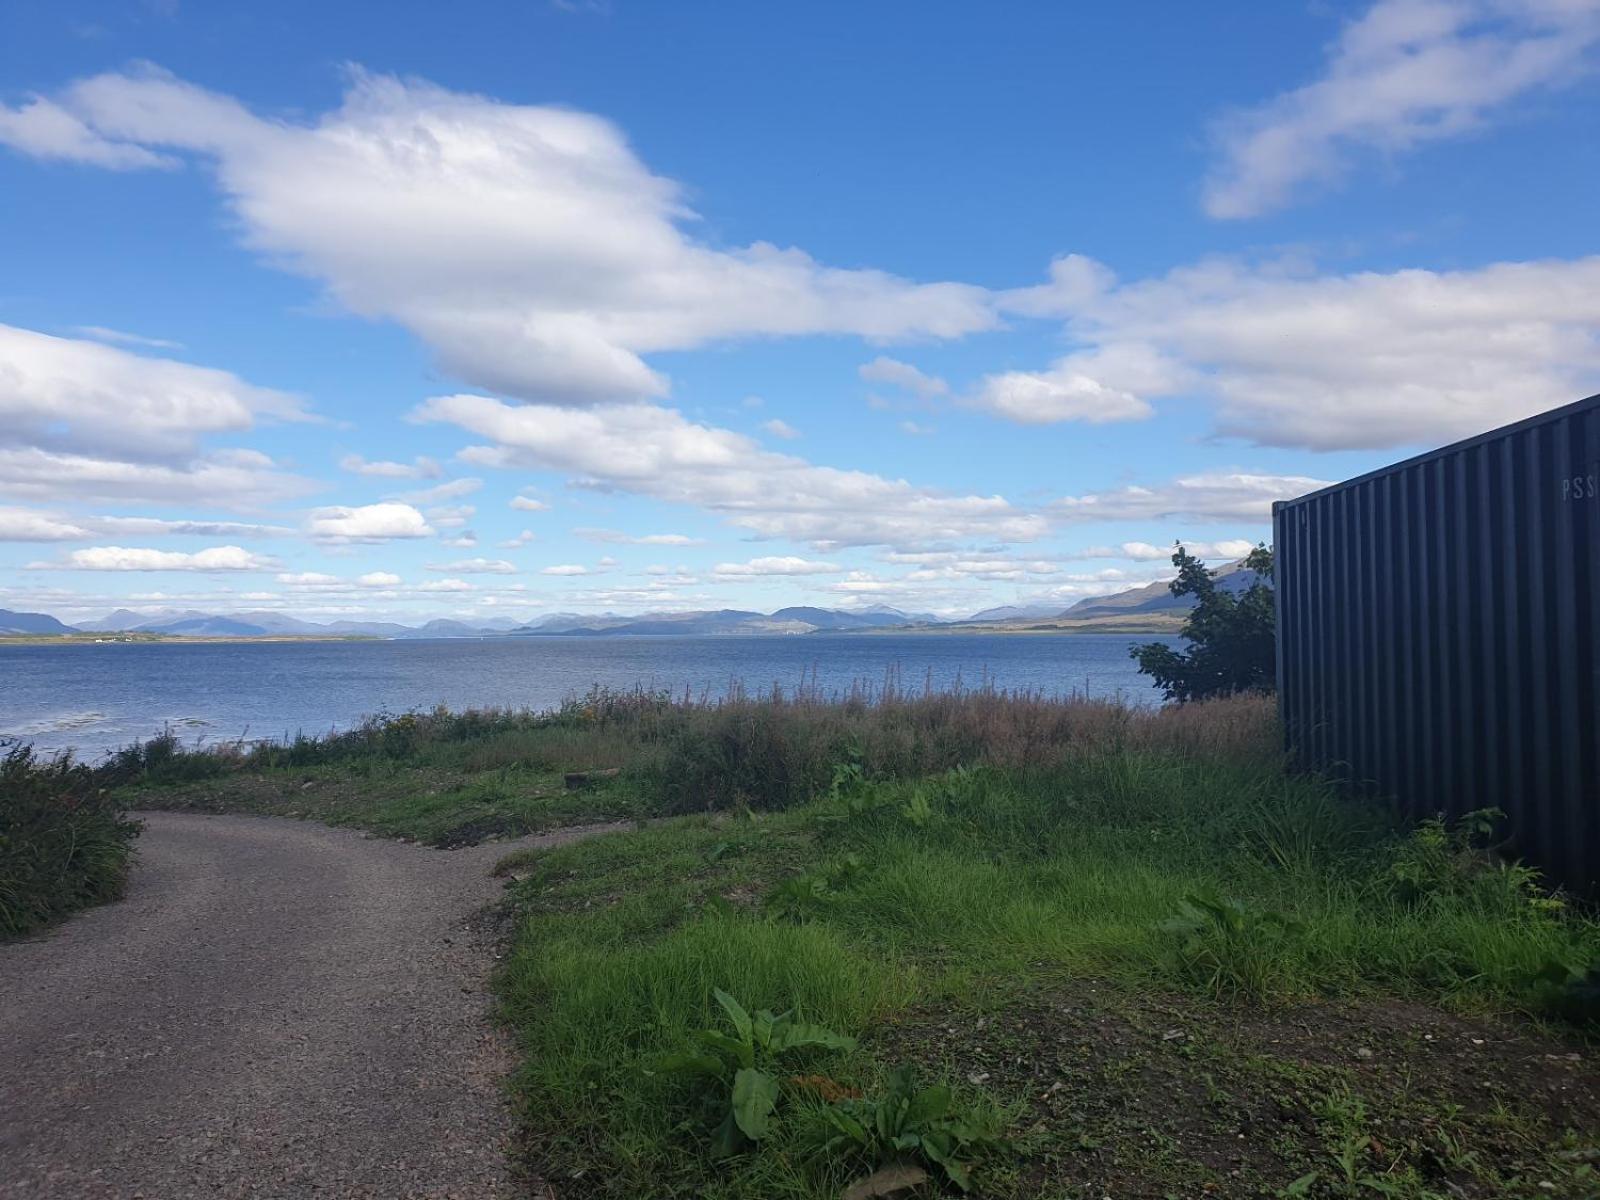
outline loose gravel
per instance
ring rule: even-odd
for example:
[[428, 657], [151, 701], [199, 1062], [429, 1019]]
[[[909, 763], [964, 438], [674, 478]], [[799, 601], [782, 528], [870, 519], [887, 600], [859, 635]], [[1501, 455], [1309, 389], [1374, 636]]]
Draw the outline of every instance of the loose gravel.
[[502, 1088], [512, 1048], [489, 1018], [493, 944], [478, 918], [502, 887], [489, 873], [496, 859], [517, 847], [559, 844], [604, 826], [450, 851], [434, 850], [288, 819], [147, 813], [128, 896], [32, 941], [0, 946], [0, 1198], [186, 1200], [191, 1197], [286, 1197], [477, 1200], [527, 1194], [533, 1181], [517, 1178], [507, 1154], [514, 1122]]

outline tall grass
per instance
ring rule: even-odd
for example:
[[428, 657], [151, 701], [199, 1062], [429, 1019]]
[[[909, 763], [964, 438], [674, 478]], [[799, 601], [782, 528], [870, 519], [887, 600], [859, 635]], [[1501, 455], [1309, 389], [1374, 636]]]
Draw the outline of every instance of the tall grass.
[[101, 785], [96, 772], [66, 756], [40, 760], [27, 745], [10, 747], [0, 758], [0, 939], [26, 935], [78, 909], [117, 898], [123, 887], [137, 826]]
[[758, 696], [737, 692], [719, 700], [600, 688], [545, 712], [510, 710], [431, 711], [369, 718], [346, 732], [186, 749], [170, 734], [119, 751], [100, 770], [106, 782], [179, 783], [288, 768], [375, 763], [454, 767], [471, 772], [517, 767], [558, 770], [621, 766], [661, 813], [678, 813], [729, 808], [781, 809], [805, 802], [830, 787], [836, 769], [848, 766], [870, 779], [917, 778], [962, 765], [1050, 766], [1091, 752], [1165, 750], [1212, 760], [1276, 762], [1278, 750], [1271, 698], [1254, 696], [1175, 708], [1139, 710], [1108, 701], [984, 689], [909, 694], [890, 686], [831, 696], [809, 689]]

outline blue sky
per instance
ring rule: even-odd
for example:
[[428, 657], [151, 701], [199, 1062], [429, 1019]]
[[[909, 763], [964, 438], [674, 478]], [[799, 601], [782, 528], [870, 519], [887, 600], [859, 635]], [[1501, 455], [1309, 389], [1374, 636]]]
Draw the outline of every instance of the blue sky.
[[91, 617], [112, 608], [280, 609], [308, 616], [531, 616], [541, 612], [877, 604], [953, 615], [995, 604], [1070, 602], [1162, 577], [1177, 538], [1220, 560], [1269, 535], [1270, 502], [1600, 390], [1600, 273], [1593, 200], [1600, 177], [1600, 0], [1383, 0], [1379, 4], [682, 4], [547, 2], [220, 5], [19, 0], [0, 15], [0, 606]]

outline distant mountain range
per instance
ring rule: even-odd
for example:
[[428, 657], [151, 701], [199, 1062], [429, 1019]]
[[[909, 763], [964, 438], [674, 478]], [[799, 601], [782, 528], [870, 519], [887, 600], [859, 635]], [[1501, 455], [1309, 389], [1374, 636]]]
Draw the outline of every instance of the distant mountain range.
[[[504, 617], [470, 621], [435, 619], [418, 626], [382, 621], [341, 620], [319, 623], [265, 610], [225, 614], [172, 610], [141, 613], [121, 608], [98, 620], [68, 625], [47, 614], [0, 610], [0, 635], [40, 636], [103, 633], [220, 638], [285, 637], [368, 637], [396, 639], [556, 636], [663, 636], [797, 635], [818, 632], [862, 632], [935, 628], [977, 632], [1042, 629], [1104, 626], [1122, 621], [1151, 628], [1174, 627], [1194, 602], [1188, 597], [1174, 597], [1164, 581], [1110, 595], [1087, 598], [1065, 609], [1049, 603], [991, 607], [964, 619], [952, 620], [925, 613], [909, 613], [884, 605], [848, 610], [795, 606], [768, 613], [731, 609], [633, 614], [553, 613], [525, 623]], [[1217, 570], [1219, 585], [1243, 592], [1257, 577], [1236, 562]]]
[[512, 635], [619, 636], [675, 635], [684, 636], [802, 634], [820, 631], [838, 632], [901, 627], [938, 622], [932, 614], [910, 614], [883, 605], [859, 610], [839, 610], [810, 607], [788, 607], [769, 614], [740, 610], [721, 610], [624, 616], [609, 614], [599, 617], [557, 614], [510, 631]]
[[74, 632], [73, 628], [64, 624], [53, 617], [42, 613], [18, 612], [0, 609], [0, 635], [34, 634], [39, 635], [64, 634]]
[[[1185, 614], [1194, 604], [1192, 597], [1174, 597], [1166, 580], [1108, 596], [1086, 598], [1065, 611], [1062, 616], [1072, 618], [1115, 616], [1149, 613], [1166, 613]], [[1217, 583], [1224, 590], [1238, 593], [1247, 590], [1258, 578], [1256, 572], [1244, 568], [1242, 563], [1235, 562], [1214, 571]]]
[[259, 611], [219, 614], [190, 610], [143, 612], [120, 608], [99, 619], [67, 625], [46, 614], [0, 610], [0, 635], [133, 634], [204, 638], [301, 637], [370, 637], [394, 639], [524, 636], [803, 634], [818, 631], [848, 631], [909, 626], [938, 621], [932, 614], [910, 614], [881, 606], [851, 611], [795, 606], [769, 614], [738, 610], [656, 613], [627, 615], [556, 613], [526, 623], [503, 617], [470, 621], [435, 619], [418, 626], [382, 621], [341, 620], [319, 623], [276, 612]]

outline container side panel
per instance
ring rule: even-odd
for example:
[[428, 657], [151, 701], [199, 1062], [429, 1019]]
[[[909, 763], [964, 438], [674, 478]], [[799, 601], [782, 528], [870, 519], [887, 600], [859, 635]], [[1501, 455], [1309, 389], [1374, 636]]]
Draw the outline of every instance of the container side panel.
[[1600, 396], [1282, 505], [1274, 510], [1278, 594], [1280, 711], [1291, 762], [1394, 801], [1413, 817], [1491, 807], [1505, 809], [1513, 848], [1560, 883], [1594, 894], [1600, 887]]

